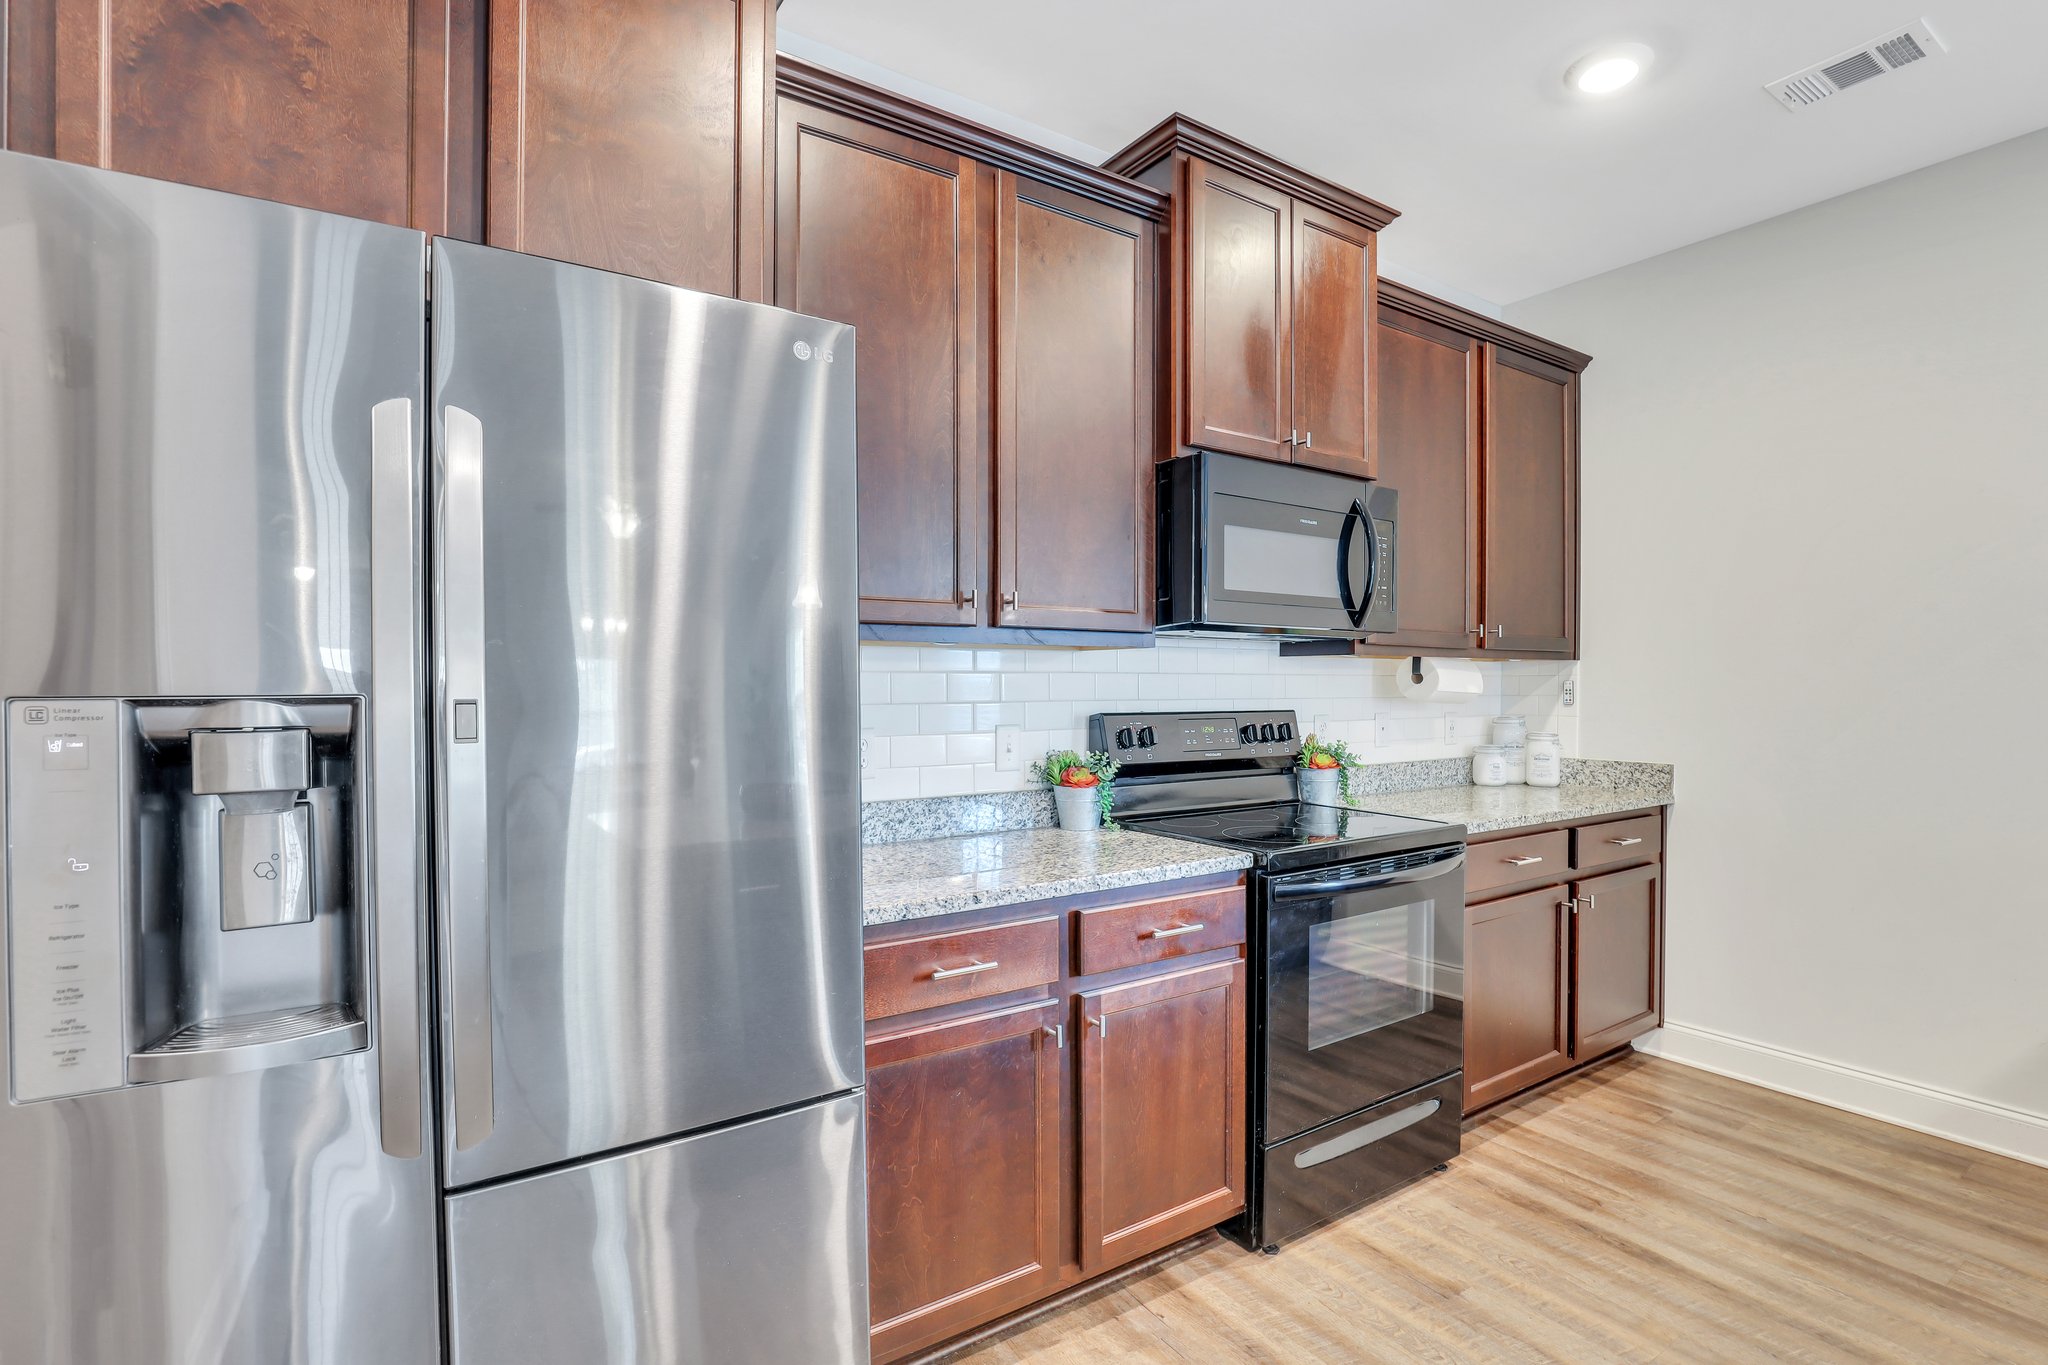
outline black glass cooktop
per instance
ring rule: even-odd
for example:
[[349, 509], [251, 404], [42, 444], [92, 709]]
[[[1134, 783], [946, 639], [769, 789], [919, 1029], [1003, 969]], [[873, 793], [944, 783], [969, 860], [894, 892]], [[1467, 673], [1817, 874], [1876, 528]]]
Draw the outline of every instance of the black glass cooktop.
[[1271, 855], [1337, 846], [1348, 856], [1371, 856], [1463, 840], [1462, 828], [1435, 821], [1375, 812], [1290, 801], [1254, 806], [1142, 817], [1125, 821], [1133, 828], [1222, 846], [1254, 854], [1263, 862]]

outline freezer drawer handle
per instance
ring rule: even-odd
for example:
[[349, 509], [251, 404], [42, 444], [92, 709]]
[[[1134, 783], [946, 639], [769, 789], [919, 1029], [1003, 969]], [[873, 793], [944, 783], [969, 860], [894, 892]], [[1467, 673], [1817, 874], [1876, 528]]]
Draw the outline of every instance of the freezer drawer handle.
[[938, 968], [933, 971], [932, 979], [936, 981], [965, 976], [996, 969], [1001, 965], [998, 961], [982, 961], [976, 960], [965, 966], [953, 968]]
[[489, 709], [485, 692], [485, 623], [483, 493], [483, 427], [477, 416], [453, 405], [444, 408], [440, 492], [440, 624], [444, 659], [439, 823], [444, 835], [443, 908], [450, 1007], [448, 1012], [456, 1150], [470, 1150], [490, 1136], [494, 1122], [493, 1008], [490, 963], [488, 803]]
[[1190, 924], [1178, 924], [1148, 931], [1144, 936], [1155, 939], [1165, 939], [1202, 931], [1207, 926], [1202, 923], [1192, 923]]

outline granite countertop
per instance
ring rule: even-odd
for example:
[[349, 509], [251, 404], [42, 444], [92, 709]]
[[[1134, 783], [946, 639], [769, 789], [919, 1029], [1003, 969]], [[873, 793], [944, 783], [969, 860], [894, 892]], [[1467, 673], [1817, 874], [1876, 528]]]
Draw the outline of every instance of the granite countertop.
[[1469, 836], [1555, 822], [1583, 820], [1668, 804], [1673, 800], [1673, 769], [1668, 765], [1598, 761], [1576, 761], [1567, 765], [1567, 780], [1555, 789], [1514, 785], [1500, 787], [1450, 786], [1409, 790], [1356, 793], [1351, 804], [1356, 808], [1465, 825]]
[[868, 845], [864, 850], [864, 927], [1093, 891], [1236, 871], [1251, 866], [1250, 856], [1187, 841], [1124, 830], [1068, 832], [1053, 828], [1023, 828], [953, 837]]

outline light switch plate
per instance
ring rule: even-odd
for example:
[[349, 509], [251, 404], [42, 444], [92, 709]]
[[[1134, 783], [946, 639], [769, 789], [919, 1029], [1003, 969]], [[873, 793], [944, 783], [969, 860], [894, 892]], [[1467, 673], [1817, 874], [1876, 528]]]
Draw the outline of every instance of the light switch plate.
[[997, 725], [995, 729], [995, 767], [997, 771], [1013, 772], [1021, 770], [1021, 727], [1017, 725]]

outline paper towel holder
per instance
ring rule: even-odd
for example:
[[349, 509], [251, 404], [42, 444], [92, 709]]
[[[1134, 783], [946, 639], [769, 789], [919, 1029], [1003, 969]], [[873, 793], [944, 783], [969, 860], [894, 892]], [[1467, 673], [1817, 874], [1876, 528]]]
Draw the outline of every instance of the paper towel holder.
[[1414, 684], [1419, 685], [1423, 682], [1422, 661], [1421, 656], [1411, 656], [1411, 679]]

